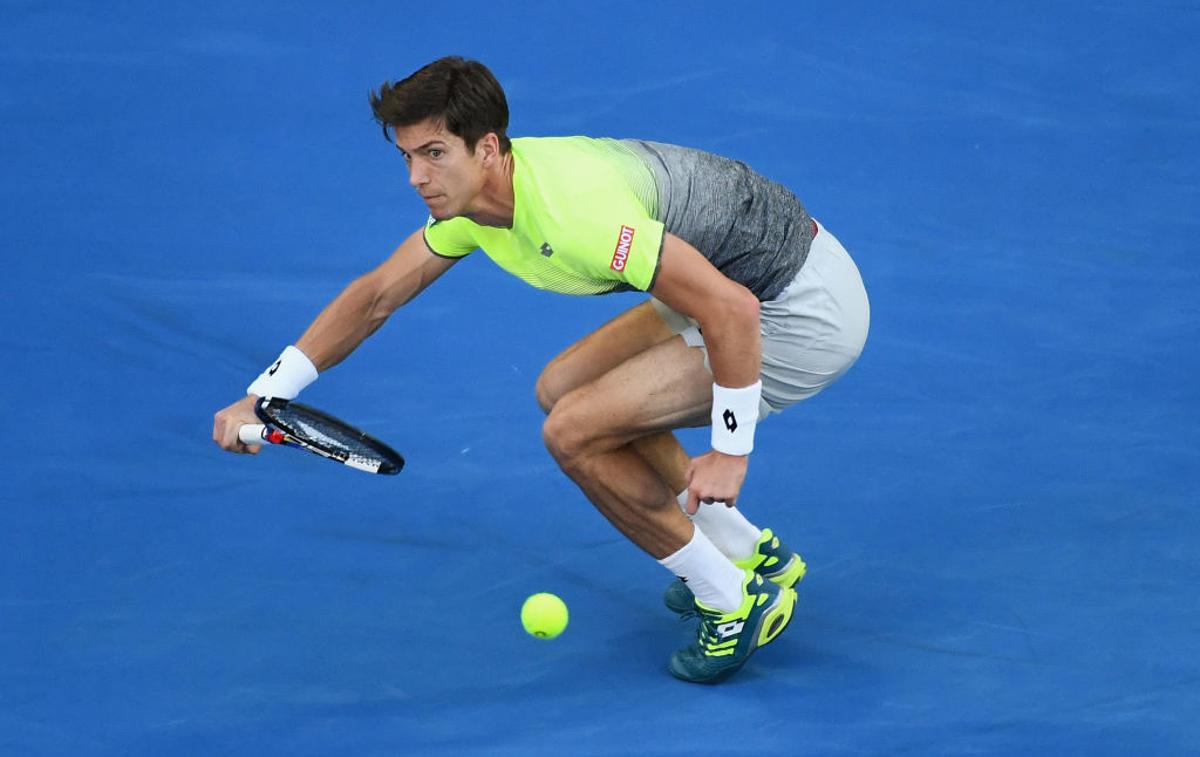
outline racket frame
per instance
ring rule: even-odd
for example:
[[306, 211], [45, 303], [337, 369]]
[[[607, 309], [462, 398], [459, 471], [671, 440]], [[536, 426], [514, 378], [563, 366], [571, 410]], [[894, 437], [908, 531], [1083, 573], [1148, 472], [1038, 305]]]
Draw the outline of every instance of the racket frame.
[[[365, 472], [386, 475], [395, 475], [405, 466], [404, 458], [388, 445], [335, 417], [309, 406], [278, 398], [262, 397], [255, 404], [255, 413], [265, 426], [260, 434], [263, 442], [300, 449]], [[357, 437], [381, 456], [382, 461], [367, 461], [345, 450], [329, 448], [305, 437], [292, 433], [282, 421], [271, 411], [284, 408], [289, 406]]]

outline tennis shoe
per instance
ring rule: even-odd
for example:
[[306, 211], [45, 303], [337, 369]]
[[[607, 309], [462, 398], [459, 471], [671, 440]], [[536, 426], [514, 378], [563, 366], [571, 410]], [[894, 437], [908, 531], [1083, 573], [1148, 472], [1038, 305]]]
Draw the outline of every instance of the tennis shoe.
[[[800, 555], [794, 552], [781, 542], [769, 528], [764, 529], [753, 553], [748, 557], [734, 562], [739, 568], [750, 570], [777, 584], [786, 588], [792, 588], [804, 577], [807, 567]], [[694, 594], [684, 581], [677, 579], [666, 588], [663, 599], [666, 606], [675, 613], [685, 615], [693, 612], [695, 599]]]
[[791, 620], [796, 602], [796, 590], [775, 584], [750, 570], [746, 570], [742, 590], [743, 602], [737, 610], [727, 613], [706, 606], [696, 599], [693, 610], [700, 618], [696, 641], [672, 654], [668, 669], [675, 677], [688, 682], [712, 684], [721, 682], [741, 669], [754, 651], [777, 638]]

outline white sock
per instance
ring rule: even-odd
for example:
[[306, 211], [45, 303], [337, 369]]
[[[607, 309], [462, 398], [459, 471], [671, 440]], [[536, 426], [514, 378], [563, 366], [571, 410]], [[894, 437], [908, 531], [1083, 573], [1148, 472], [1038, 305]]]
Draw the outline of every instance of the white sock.
[[[734, 561], [744, 559], [752, 555], [762, 535], [761, 530], [748, 521], [736, 507], [726, 507], [722, 502], [708, 504], [701, 503], [695, 515], [691, 517], [693, 521], [725, 556]], [[686, 507], [688, 491], [686, 490], [677, 496], [681, 508]]]
[[745, 572], [738, 568], [714, 546], [701, 529], [695, 528], [691, 541], [677, 552], [658, 561], [684, 581], [703, 605], [728, 613], [740, 607], [743, 597], [742, 586]]

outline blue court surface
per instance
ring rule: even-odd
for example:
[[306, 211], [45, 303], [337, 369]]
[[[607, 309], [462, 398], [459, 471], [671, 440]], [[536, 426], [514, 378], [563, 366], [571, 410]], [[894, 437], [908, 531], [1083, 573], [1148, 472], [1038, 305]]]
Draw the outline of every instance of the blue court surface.
[[[704, 4], [700, 3], [76, 3], [9, 0], [0, 5], [0, 226], [4, 243], [0, 332], [3, 486], [0, 490], [0, 754], [13, 755], [723, 754], [736, 755], [1176, 755], [1200, 753], [1200, 248], [1200, 8], [1189, 2]], [[368, 90], [451, 52], [486, 61], [509, 92], [513, 134], [637, 136], [723, 152], [787, 184], [856, 257], [872, 299], [872, 330], [864, 357], [835, 387], [761, 426], [742, 502], [747, 513], [801, 549], [810, 566], [793, 626], [725, 686], [696, 688], [670, 678], [665, 660], [693, 632], [659, 603], [670, 575], [609, 527], [543, 449], [533, 382], [550, 357], [640, 297], [570, 298], [532, 290], [477, 255], [457, 267], [302, 397], [391, 442], [409, 459], [400, 477], [371, 477], [281, 448], [250, 458], [224, 454], [209, 440], [213, 413], [230, 402], [348, 281], [376, 264], [425, 219], [399, 156], [382, 138], [366, 104]], [[521, 600], [537, 590], [561, 594], [573, 612], [566, 634], [548, 643], [526, 636], [517, 619]], [[682, 434], [690, 452], [705, 450], [705, 431]]]

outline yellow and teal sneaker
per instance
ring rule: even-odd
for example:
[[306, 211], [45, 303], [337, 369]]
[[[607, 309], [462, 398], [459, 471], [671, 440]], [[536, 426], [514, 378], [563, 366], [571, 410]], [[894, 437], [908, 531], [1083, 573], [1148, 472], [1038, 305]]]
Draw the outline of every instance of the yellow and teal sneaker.
[[[806, 565], [799, 555], [781, 543], [778, 537], [769, 529], [764, 529], [754, 551], [749, 557], [734, 562], [739, 568], [750, 570], [785, 588], [793, 588], [806, 574]], [[676, 579], [667, 589], [664, 594], [664, 603], [672, 611], [681, 615], [688, 614], [694, 611], [694, 594], [682, 580]]]
[[792, 617], [796, 601], [796, 590], [778, 585], [747, 569], [743, 586], [743, 602], [737, 610], [727, 614], [694, 601], [693, 611], [700, 617], [697, 640], [688, 646], [675, 652], [670, 659], [669, 670], [675, 677], [689, 682], [714, 684], [723, 681], [741, 668], [756, 649], [773, 641], [786, 628]]

